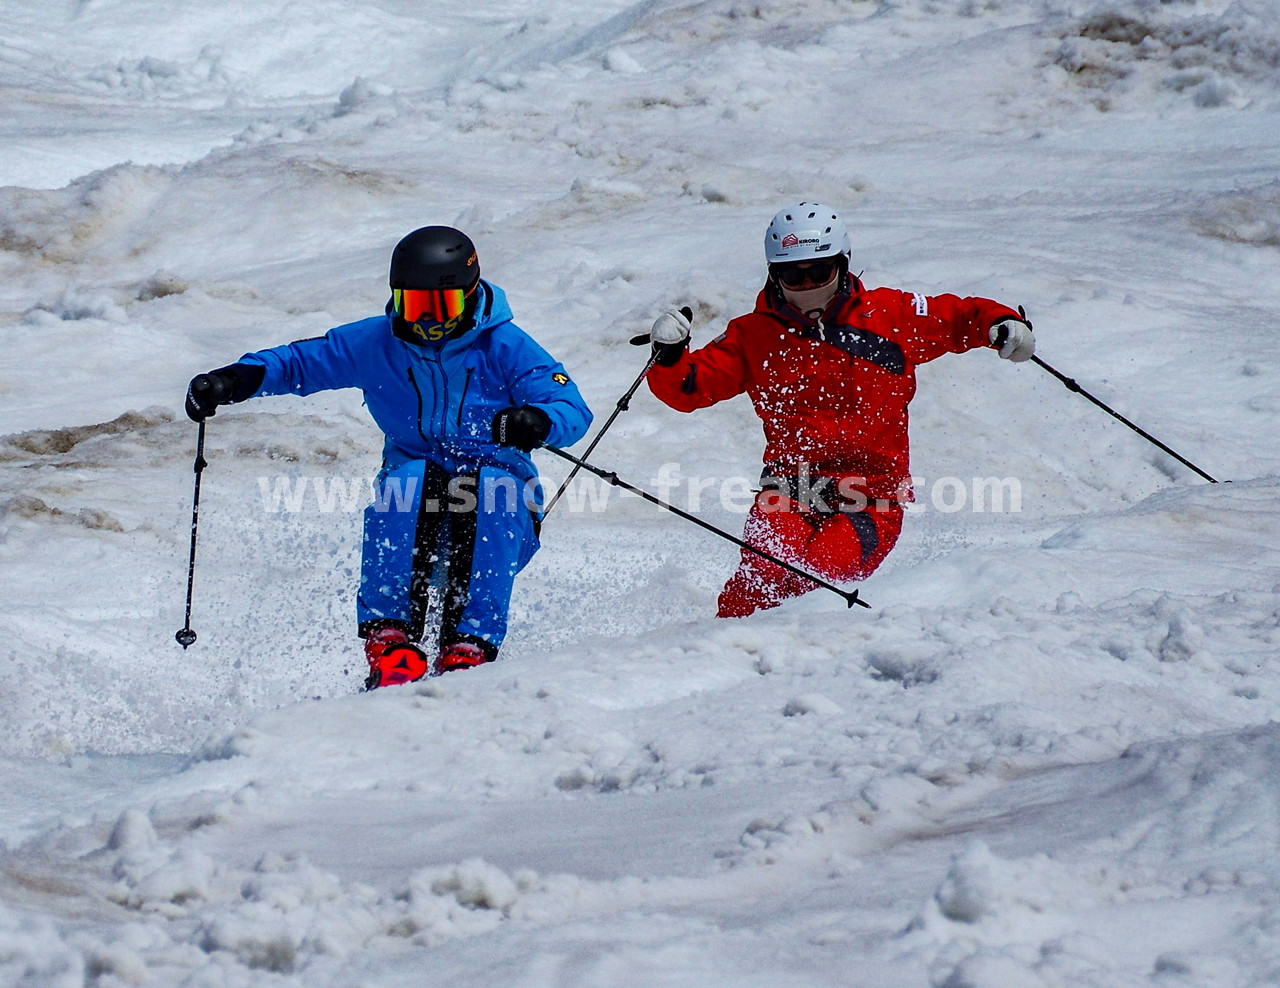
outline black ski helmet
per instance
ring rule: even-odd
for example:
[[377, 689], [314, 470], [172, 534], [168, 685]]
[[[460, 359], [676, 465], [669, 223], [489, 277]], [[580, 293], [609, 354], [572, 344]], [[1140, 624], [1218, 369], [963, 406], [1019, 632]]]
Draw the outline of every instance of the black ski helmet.
[[391, 260], [389, 281], [391, 289], [441, 289], [460, 288], [469, 292], [479, 280], [479, 265], [474, 245], [468, 236], [448, 226], [427, 226], [413, 231], [401, 239], [394, 249]]

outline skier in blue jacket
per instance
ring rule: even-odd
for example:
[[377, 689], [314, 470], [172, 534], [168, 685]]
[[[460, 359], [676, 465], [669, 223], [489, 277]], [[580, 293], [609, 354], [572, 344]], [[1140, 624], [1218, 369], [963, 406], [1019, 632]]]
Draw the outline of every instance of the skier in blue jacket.
[[[449, 227], [431, 226], [412, 231], [395, 246], [390, 267], [391, 299], [384, 314], [331, 329], [325, 336], [246, 354], [236, 363], [193, 378], [186, 399], [186, 413], [196, 422], [214, 414], [217, 406], [253, 397], [357, 387], [385, 437], [382, 467], [375, 483], [374, 501], [365, 511], [362, 572], [357, 604], [358, 629], [370, 667], [367, 688], [397, 684], [494, 660], [505, 635], [513, 580], [537, 549], [542, 494], [529, 452], [543, 442], [566, 447], [584, 436], [593, 416], [564, 368], [514, 323], [503, 290], [481, 278], [475, 247], [466, 235]], [[421, 647], [432, 584], [442, 591], [439, 649], [434, 657]]]

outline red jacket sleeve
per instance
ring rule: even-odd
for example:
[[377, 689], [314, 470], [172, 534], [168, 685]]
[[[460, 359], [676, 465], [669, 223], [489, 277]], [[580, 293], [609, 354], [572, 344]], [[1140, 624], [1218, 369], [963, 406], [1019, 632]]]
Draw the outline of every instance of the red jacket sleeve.
[[957, 353], [979, 347], [990, 346], [988, 335], [991, 326], [1005, 318], [1023, 319], [1017, 311], [993, 300], [979, 297], [961, 297], [949, 294], [928, 297], [922, 295], [899, 292], [900, 311], [898, 325], [909, 327], [907, 338], [902, 344], [908, 359], [917, 364], [926, 362], [946, 353]]
[[749, 370], [736, 328], [731, 324], [725, 334], [693, 353], [685, 352], [673, 366], [665, 367], [655, 364], [649, 371], [646, 378], [652, 394], [671, 407], [686, 412], [709, 406], [745, 392], [749, 379]]

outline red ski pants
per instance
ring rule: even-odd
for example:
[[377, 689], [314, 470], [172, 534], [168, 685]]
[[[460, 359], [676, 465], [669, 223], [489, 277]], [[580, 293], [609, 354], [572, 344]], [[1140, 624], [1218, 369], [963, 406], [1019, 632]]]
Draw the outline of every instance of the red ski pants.
[[[880, 565], [895, 545], [903, 523], [903, 508], [895, 502], [881, 502], [860, 512], [823, 515], [800, 506], [797, 502], [769, 491], [762, 491], [755, 500], [744, 528], [745, 542], [831, 582], [855, 582], [865, 579]], [[738, 568], [722, 590], [718, 602], [718, 617], [742, 617], [817, 589], [817, 585], [744, 548]]]

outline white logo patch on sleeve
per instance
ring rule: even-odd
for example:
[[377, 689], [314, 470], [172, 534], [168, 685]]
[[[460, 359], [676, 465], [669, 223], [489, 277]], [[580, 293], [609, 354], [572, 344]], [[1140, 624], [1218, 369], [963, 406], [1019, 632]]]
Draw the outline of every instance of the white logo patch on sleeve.
[[927, 297], [919, 293], [913, 293], [913, 299], [916, 316], [928, 316], [928, 301]]

